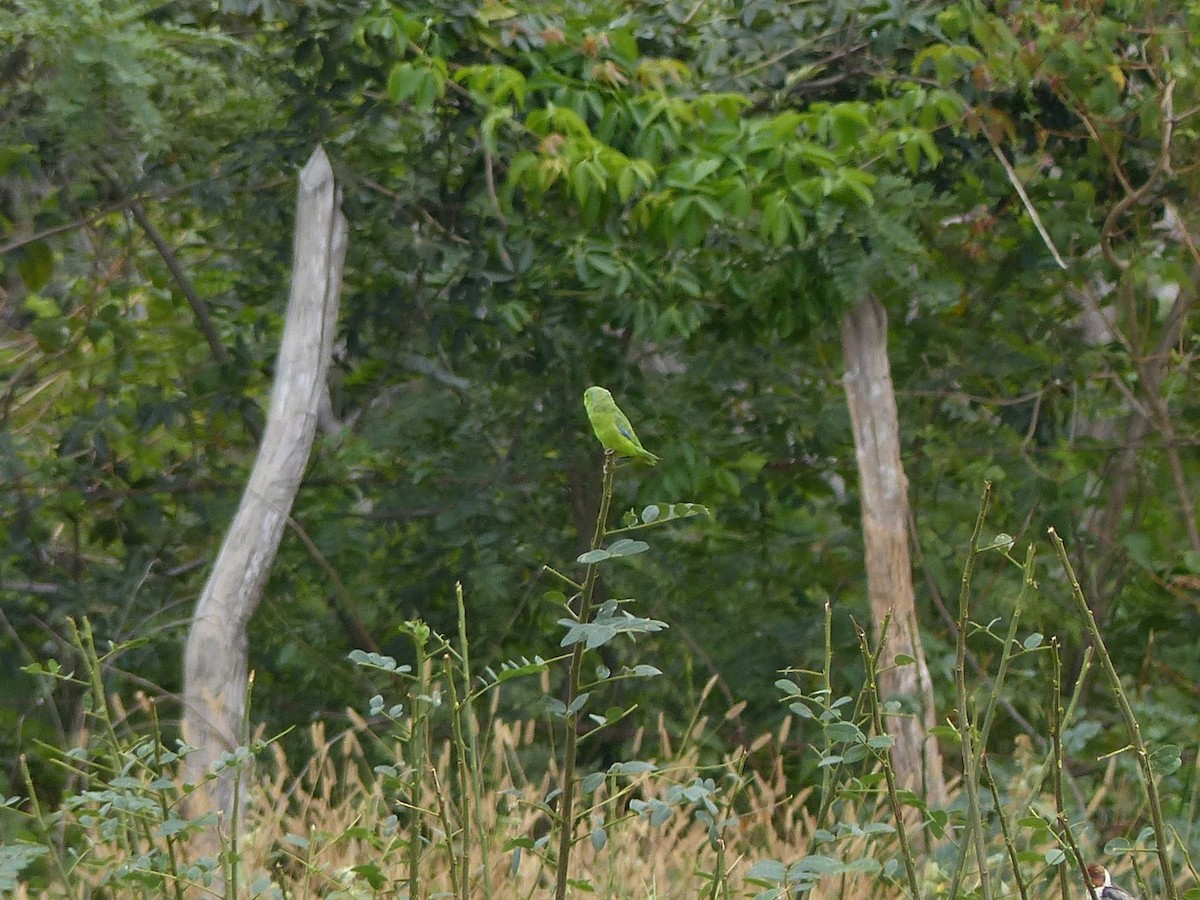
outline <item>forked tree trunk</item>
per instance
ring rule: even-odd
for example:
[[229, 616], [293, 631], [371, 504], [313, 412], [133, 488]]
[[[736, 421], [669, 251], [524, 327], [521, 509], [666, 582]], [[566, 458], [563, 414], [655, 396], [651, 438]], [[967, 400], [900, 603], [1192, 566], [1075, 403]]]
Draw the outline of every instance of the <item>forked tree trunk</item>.
[[[261, 445], [244, 495], [195, 610], [185, 652], [183, 739], [197, 749], [185, 759], [185, 775], [191, 783], [200, 783], [223, 754], [246, 742], [245, 705], [248, 677], [247, 624], [258, 605], [310, 455], [336, 327], [339, 294], [348, 234], [331, 168], [324, 151], [318, 147], [299, 176], [292, 284], [271, 398]], [[228, 818], [233, 812], [236, 771], [228, 769], [197, 792], [193, 813], [216, 809]]]
[[[842, 324], [845, 375], [844, 384], [852, 425], [859, 475], [867, 579], [874, 636], [877, 643], [887, 621], [886, 640], [880, 655], [880, 691], [882, 700], [900, 700], [910, 715], [889, 717], [887, 727], [894, 739], [893, 762], [901, 784], [923, 796], [932, 807], [944, 805], [946, 792], [939, 749], [929, 732], [936, 722], [932, 684], [918, 628], [908, 540], [908, 487], [901, 460], [898, 415], [887, 353], [887, 316], [881, 302], [869, 294], [843, 315]], [[895, 657], [906, 654], [917, 662], [895, 666]]]

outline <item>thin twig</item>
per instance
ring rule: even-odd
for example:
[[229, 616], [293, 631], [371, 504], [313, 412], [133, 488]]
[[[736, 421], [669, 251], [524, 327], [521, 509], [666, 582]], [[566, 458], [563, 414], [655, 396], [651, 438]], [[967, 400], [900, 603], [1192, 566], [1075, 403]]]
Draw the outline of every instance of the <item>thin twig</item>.
[[1045, 245], [1049, 250], [1058, 265], [1064, 270], [1068, 268], [1067, 264], [1062, 258], [1043, 224], [1037, 211], [1026, 192], [1016, 173], [987, 127], [981, 123], [981, 129], [991, 148], [1025, 207]]
[[961, 580], [958, 618], [956, 630], [956, 659], [954, 668], [958, 710], [958, 729], [963, 762], [963, 784], [967, 799], [967, 834], [963, 835], [950, 893], [951, 899], [956, 895], [968, 844], [974, 847], [980, 883], [980, 892], [983, 900], [990, 900], [990, 890], [979, 797], [979, 779], [976, 766], [978, 758], [974, 748], [974, 731], [969, 710], [965, 660], [972, 576], [979, 549], [979, 541], [991, 498], [991, 482], [985, 482], [977, 517], [971, 537]]
[[[909, 509], [909, 528], [911, 541], [917, 563], [923, 574], [932, 600], [942, 620], [949, 630], [953, 630], [956, 626], [955, 619], [946, 606], [940, 590], [921, 547], [915, 514]], [[1007, 697], [999, 696], [998, 701], [1015, 724], [1023, 731], [1040, 747], [1045, 745], [1044, 738], [1038, 731]], [[966, 651], [966, 661], [970, 666], [974, 675], [990, 688], [994, 683], [993, 679], [985, 670], [976, 653], [967, 646]]]
[[[1059, 651], [1059, 640], [1056, 636], [1051, 638], [1052, 677], [1048, 722], [1052, 743], [1053, 762], [1052, 771], [1052, 783], [1060, 842], [1066, 844], [1089, 892], [1094, 898], [1094, 890], [1088, 877], [1087, 866], [1076, 841], [1066, 812], [1063, 785], [1064, 762], [1061, 739], [1063, 712], [1061, 704], [1061, 661]], [[1069, 896], [1067, 887], [1065, 867], [1059, 867], [1060, 885], [1064, 900]]]
[[[920, 888], [906, 826], [896, 778], [890, 756], [890, 750], [884, 749], [878, 755], [884, 773], [888, 799], [892, 812], [908, 881], [909, 892], [912, 900], [920, 900]], [[855, 620], [854, 624], [865, 666], [865, 688], [869, 703], [869, 712], [875, 734], [882, 737], [886, 735], [880, 701], [878, 683], [877, 654], [872, 652], [864, 629]], [[883, 646], [882, 635], [879, 647]]]
[[[126, 204], [129, 211], [155, 247], [178, 286], [191, 307], [197, 323], [218, 363], [228, 364], [230, 360], [229, 354], [218, 335], [205, 302], [199, 295], [172, 248], [150, 219], [143, 205], [135, 198]], [[114, 169], [105, 162], [100, 162], [97, 168], [114, 188], [120, 188], [120, 180]]]
[[[111, 214], [127, 209], [134, 203], [163, 200], [192, 191], [199, 185], [211, 182], [211, 177], [188, 182], [153, 194], [139, 194], [121, 199], [68, 222], [47, 228], [40, 231], [12, 238], [6, 244], [0, 244], [0, 256], [36, 242], [87, 226]], [[286, 183], [286, 179], [277, 179], [262, 184], [251, 186], [246, 190], [255, 191], [275, 187]]]
[[1134, 752], [1147, 795], [1155, 838], [1155, 846], [1168, 900], [1178, 900], [1173, 871], [1167, 851], [1169, 834], [1164, 822], [1161, 803], [1148, 749], [1141, 736], [1140, 728], [1121, 682], [1071, 564], [1064, 544], [1054, 527], [1047, 529], [1071, 586], [1072, 596], [1091, 638], [1101, 667], [1125, 724], [1130, 744]]
[[1150, 194], [1164, 174], [1169, 174], [1171, 170], [1171, 142], [1175, 125], [1172, 113], [1175, 82], [1171, 81], [1165, 87], [1159, 104], [1163, 114], [1163, 127], [1160, 142], [1160, 155], [1154, 168], [1143, 184], [1131, 192], [1127, 192], [1124, 197], [1115, 204], [1106, 217], [1100, 232], [1100, 246], [1105, 259], [1118, 270], [1124, 272], [1129, 268], [1129, 261], [1118, 257], [1112, 246], [1112, 241], [1118, 219], [1129, 209]]
[[991, 794], [1004, 845], [1009, 856], [1010, 867], [1019, 892], [1023, 900], [1028, 900], [1027, 888], [1021, 874], [1020, 868], [1019, 855], [1008, 826], [1008, 818], [1005, 812], [996, 782], [991, 773], [988, 763], [988, 757], [985, 752], [981, 757], [981, 771]]

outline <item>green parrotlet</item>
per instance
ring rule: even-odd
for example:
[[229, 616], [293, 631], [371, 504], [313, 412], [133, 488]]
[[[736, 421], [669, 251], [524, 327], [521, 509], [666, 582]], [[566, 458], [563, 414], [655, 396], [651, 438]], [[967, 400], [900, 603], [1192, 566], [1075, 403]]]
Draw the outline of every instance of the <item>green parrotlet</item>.
[[584, 392], [584, 406], [597, 438], [606, 449], [614, 451], [618, 456], [631, 457], [654, 466], [661, 458], [644, 449], [625, 414], [620, 410], [609, 391], [599, 386], [591, 386]]

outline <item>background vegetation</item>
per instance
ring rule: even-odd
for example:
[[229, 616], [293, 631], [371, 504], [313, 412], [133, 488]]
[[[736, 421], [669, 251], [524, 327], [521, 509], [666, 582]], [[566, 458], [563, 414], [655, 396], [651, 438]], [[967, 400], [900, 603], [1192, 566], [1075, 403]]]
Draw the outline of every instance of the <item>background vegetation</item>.
[[[651, 549], [604, 573], [610, 592], [671, 629], [604, 647], [604, 665], [653, 663], [664, 677], [620, 682], [606, 703], [640, 710], [583, 745], [585, 770], [686, 745], [690, 766], [720, 765], [763, 774], [787, 817], [818, 814], [826, 733], [779, 704], [781, 670], [829, 671], [829, 697], [860, 697], [865, 668], [853, 622], [867, 622], [853, 448], [841, 385], [839, 315], [868, 290], [888, 307], [925, 639], [944, 717], [953, 719], [959, 585], [985, 480], [994, 484], [988, 529], [1042, 549], [1017, 642], [1044, 634], [1013, 661], [989, 747], [999, 783], [1015, 792], [1034, 755], [1051, 753], [1050, 637], [1058, 638], [1067, 700], [1090, 642], [1045, 529], [1060, 533], [1148, 740], [1176, 750], [1163, 792], [1177, 848], [1195, 852], [1200, 552], [1193, 307], [1198, 279], [1198, 3], [975, 3], [646, 2], [325, 3], [12, 0], [0, 5], [0, 419], [0, 796], [36, 795], [53, 810], [79, 786], [56, 752], [86, 742], [107, 693], [124, 697], [132, 734], [149, 734], [149, 699], [171, 749], [186, 622], [253, 461], [288, 282], [295, 171], [319, 141], [335, 163], [351, 228], [333, 394], [338, 427], [322, 435], [292, 516], [312, 544], [289, 534], [251, 632], [255, 722], [282, 738], [276, 772], [305, 770], [309, 723], [388, 735], [377, 671], [346, 660], [355, 648], [416, 662], [407, 619], [457, 635], [456, 582], [461, 581], [475, 669], [557, 652], [562, 612], [542, 565], [567, 566], [588, 546], [600, 493], [600, 453], [582, 418], [581, 391], [596, 381], [612, 389], [664, 465], [616, 479], [614, 510], [689, 500], [713, 512], [660, 530]], [[1139, 836], [1149, 814], [1133, 790], [1137, 762], [1110, 690], [1087, 677], [1063, 730], [1072, 818], [1094, 847]], [[1021, 579], [996, 551], [975, 572], [980, 597], [966, 648], [994, 674]], [[560, 691], [558, 668], [488, 695], [497, 723], [535, 718], [537, 697]], [[32, 677], [30, 665], [82, 672], [89, 651], [71, 630], [86, 615], [98, 643], [103, 690]], [[534, 787], [551, 770], [554, 747], [531, 734], [514, 751]], [[26, 815], [0, 816], [4, 841], [32, 834]], [[944, 735], [951, 770], [963, 768], [954, 735]], [[365, 768], [391, 752], [364, 740]], [[432, 742], [451, 728], [431, 713]]]

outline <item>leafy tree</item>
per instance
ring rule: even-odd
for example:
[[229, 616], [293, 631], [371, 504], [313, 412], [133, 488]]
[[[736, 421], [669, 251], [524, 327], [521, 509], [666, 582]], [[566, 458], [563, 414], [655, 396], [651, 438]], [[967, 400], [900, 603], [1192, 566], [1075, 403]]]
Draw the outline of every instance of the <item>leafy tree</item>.
[[[3, 581], [12, 642], [38, 657], [66, 615], [89, 611], [116, 638], [162, 630], [159, 640], [127, 650], [119, 663], [172, 688], [179, 631], [243, 482], [273, 352], [288, 262], [292, 167], [324, 140], [343, 180], [352, 232], [334, 409], [344, 429], [320, 448], [293, 516], [312, 544], [289, 536], [252, 638], [261, 714], [284, 722], [337, 711], [362, 691], [339, 660], [356, 639], [329, 625], [345, 601], [313, 550], [340, 576], [358, 617], [383, 649], [403, 655], [394, 622], [418, 614], [449, 633], [453, 582], [462, 577], [473, 623], [498, 658], [527, 650], [554, 616], [535, 577], [541, 560], [579, 551], [593, 517], [595, 460], [578, 399], [587, 384], [606, 383], [637, 416], [641, 438], [669, 460], [614, 502], [691, 498], [715, 510], [713, 523], [682, 528], [620, 577], [697, 652], [668, 677], [674, 710], [698, 701], [707, 672], [720, 673], [726, 700], [751, 699], [744, 728], [774, 713], [761, 688], [777, 669], [818, 655], [824, 601], [865, 616], [859, 507], [839, 352], [840, 319], [870, 291], [890, 314], [889, 346], [922, 591], [935, 604], [956, 592], [963, 538], [986, 478], [1013, 534], [1059, 525], [1132, 669], [1164, 672], [1145, 703], [1195, 678], [1193, 607], [1185, 600], [1199, 565], [1188, 513], [1195, 480], [1188, 316], [1194, 292], [1194, 4], [1030, 4], [998, 10], [971, 4], [652, 3], [623, 14], [597, 5], [447, 4], [304, 7], [89, 4], [79, 1], [0, 11], [11, 97], [2, 140], [5, 320], [16, 336], [5, 347]], [[920, 609], [934, 688], [949, 684], [948, 628]], [[838, 658], [858, 659], [852, 630], [838, 622]], [[1030, 615], [1044, 631], [1064, 627], [1050, 604]], [[1144, 652], [1151, 627], [1162, 652]]]

